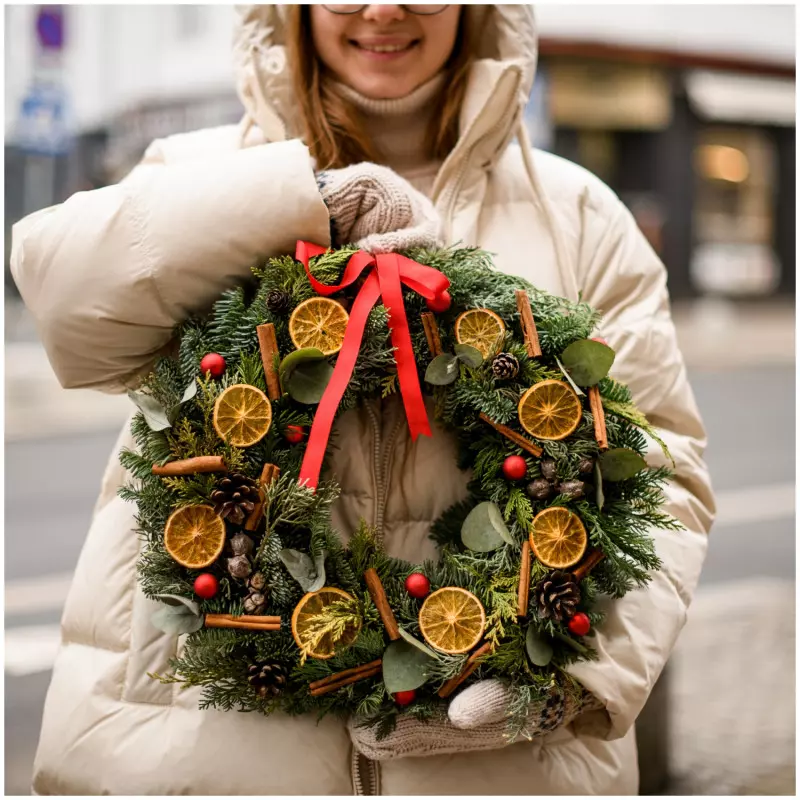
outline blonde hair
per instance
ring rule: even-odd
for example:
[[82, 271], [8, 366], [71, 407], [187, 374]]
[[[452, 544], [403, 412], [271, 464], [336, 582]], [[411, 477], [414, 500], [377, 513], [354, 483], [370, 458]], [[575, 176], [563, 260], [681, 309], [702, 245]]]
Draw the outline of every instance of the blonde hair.
[[[325, 79], [325, 68], [315, 51], [311, 34], [309, 5], [304, 4], [288, 7], [286, 34], [287, 54], [300, 115], [301, 128], [299, 132], [316, 160], [319, 169], [339, 168], [364, 161], [380, 162], [380, 155], [366, 133], [360, 111], [337, 92], [331, 81]], [[441, 112], [431, 122], [427, 138], [429, 152], [432, 158], [444, 159], [454, 147], [457, 140], [459, 115], [465, 92], [468, 72], [473, 56], [472, 33], [468, 14], [462, 12], [455, 46], [444, 68], [446, 90]]]

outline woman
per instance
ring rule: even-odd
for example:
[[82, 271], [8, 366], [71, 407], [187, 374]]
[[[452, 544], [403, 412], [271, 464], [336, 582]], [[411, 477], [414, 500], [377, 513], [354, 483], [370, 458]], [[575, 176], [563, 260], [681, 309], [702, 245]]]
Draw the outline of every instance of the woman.
[[[54, 370], [64, 386], [117, 390], [134, 385], [159, 354], [169, 351], [172, 326], [187, 314], [207, 308], [223, 289], [245, 280], [254, 260], [293, 250], [297, 238], [329, 244], [329, 224], [339, 241], [358, 240], [378, 251], [429, 239], [438, 212], [442, 240], [478, 245], [494, 253], [498, 269], [525, 277], [546, 291], [586, 300], [605, 314], [601, 333], [617, 352], [614, 376], [630, 385], [638, 405], [659, 428], [677, 463], [677, 476], [668, 489], [668, 510], [686, 526], [682, 532], [653, 532], [664, 566], [649, 586], [609, 605], [607, 620], [597, 635], [598, 659], [570, 670], [602, 708], [582, 714], [550, 734], [503, 747], [421, 757], [394, 740], [380, 763], [359, 756], [343, 723], [333, 719], [261, 717], [197, 710], [198, 693], [151, 681], [146, 673], [164, 670], [178, 643], [148, 624], [152, 607], [136, 587], [133, 509], [114, 496], [124, 477], [115, 452], [130, 441], [125, 430], [114, 450], [64, 615], [62, 648], [55, 665], [35, 767], [34, 790], [41, 794], [351, 794], [635, 794], [638, 786], [633, 724], [673, 647], [698, 579], [714, 508], [703, 458], [705, 436], [670, 320], [665, 271], [612, 191], [584, 170], [555, 156], [531, 150], [520, 119], [533, 80], [536, 49], [532, 14], [526, 6], [320, 6], [296, 8], [262, 6], [243, 9], [235, 44], [239, 91], [247, 112], [241, 125], [174, 136], [153, 144], [138, 167], [117, 186], [80, 194], [16, 224], [11, 266], [23, 296], [35, 315]], [[411, 443], [398, 402], [374, 403], [342, 415], [332, 470], [344, 486], [333, 520], [345, 537], [363, 517], [380, 529], [390, 553], [416, 562], [434, 554], [427, 535], [431, 520], [464, 495], [466, 477], [455, 468], [453, 442], [441, 431]], [[445, 732], [447, 750], [465, 734], [454, 725]], [[652, 465], [664, 463], [657, 449], [647, 457]]]

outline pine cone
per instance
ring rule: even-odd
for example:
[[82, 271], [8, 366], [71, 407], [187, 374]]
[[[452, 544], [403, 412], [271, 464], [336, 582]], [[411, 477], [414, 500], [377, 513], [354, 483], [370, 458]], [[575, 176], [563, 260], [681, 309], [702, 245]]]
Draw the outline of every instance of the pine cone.
[[254, 542], [249, 536], [243, 533], [240, 533], [233, 536], [230, 541], [230, 545], [234, 556], [238, 556], [242, 555], [246, 556], [250, 556], [254, 548]]
[[251, 574], [252, 568], [248, 557], [244, 555], [238, 555], [231, 558], [227, 559], [227, 568], [230, 575], [237, 579], [245, 579]]
[[504, 380], [515, 378], [519, 373], [519, 364], [518, 360], [513, 354], [503, 352], [495, 356], [491, 364], [493, 376], [497, 379]]
[[551, 482], [544, 478], [536, 478], [527, 485], [526, 492], [531, 499], [542, 501], [548, 499], [551, 495], [553, 491], [553, 486]]
[[556, 488], [559, 494], [567, 495], [571, 500], [579, 498], [584, 494], [585, 484], [582, 480], [570, 480], [559, 483]]
[[282, 693], [285, 687], [288, 673], [283, 665], [275, 661], [262, 661], [251, 665], [248, 669], [248, 682], [255, 690], [258, 695], [263, 698], [276, 697]]
[[211, 500], [214, 504], [215, 512], [238, 526], [243, 523], [246, 517], [254, 508], [256, 503], [259, 499], [259, 491], [254, 481], [239, 473], [234, 473], [225, 477], [219, 482], [218, 487], [211, 495]]
[[539, 465], [541, 474], [546, 480], [552, 481], [556, 479], [556, 462], [551, 459], [543, 459]]
[[266, 605], [266, 597], [262, 594], [258, 592], [251, 592], [243, 603], [244, 614], [257, 615], [262, 613]]
[[542, 618], [553, 618], [556, 622], [560, 622], [573, 616], [580, 599], [580, 591], [572, 573], [556, 570], [551, 573], [538, 584], [535, 591], [535, 595], [539, 613]]
[[265, 575], [261, 572], [255, 572], [250, 577], [248, 583], [248, 587], [251, 592], [256, 592], [266, 594], [267, 582]]
[[594, 467], [594, 460], [590, 458], [584, 458], [580, 460], [578, 465], [578, 469], [580, 473], [585, 474], [592, 472]]
[[266, 304], [269, 311], [277, 315], [284, 315], [288, 313], [291, 307], [291, 298], [289, 294], [281, 290], [270, 290], [267, 295], [266, 300]]

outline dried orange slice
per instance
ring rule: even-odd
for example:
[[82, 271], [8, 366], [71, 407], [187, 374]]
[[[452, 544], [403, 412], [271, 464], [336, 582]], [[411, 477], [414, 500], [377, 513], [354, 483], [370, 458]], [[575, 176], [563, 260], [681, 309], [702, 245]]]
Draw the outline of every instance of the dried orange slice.
[[199, 569], [211, 565], [221, 554], [225, 541], [225, 524], [222, 518], [216, 514], [213, 507], [206, 505], [196, 505], [181, 508], [172, 513], [165, 525], [164, 544], [167, 551], [176, 562], [190, 569]]
[[469, 651], [479, 642], [483, 635], [486, 621], [484, 608], [476, 596], [467, 590], [457, 587], [445, 587], [434, 592], [426, 598], [419, 612], [419, 620], [420, 630], [424, 638], [433, 648], [448, 654], [461, 654]]
[[294, 639], [299, 648], [312, 658], [321, 659], [329, 659], [335, 655], [337, 649], [341, 651], [353, 643], [359, 634], [361, 623], [349, 622], [338, 632], [328, 632], [320, 635], [322, 627], [321, 615], [327, 607], [338, 601], [347, 600], [355, 603], [355, 598], [343, 590], [333, 587], [324, 587], [318, 591], [307, 593], [296, 606], [292, 616], [292, 631]]
[[341, 349], [349, 319], [348, 313], [340, 303], [327, 297], [312, 297], [298, 305], [291, 314], [289, 322], [289, 334], [296, 348], [317, 348], [326, 356], [333, 355]]
[[529, 434], [537, 438], [547, 440], [558, 440], [566, 438], [576, 429], [582, 417], [582, 410], [580, 400], [569, 385], [559, 380], [545, 380], [529, 388], [521, 397], [518, 406], [518, 414], [521, 425]]
[[568, 509], [560, 506], [553, 506], [542, 511], [533, 519], [529, 536], [531, 547], [541, 563], [550, 568], [564, 569], [577, 563], [582, 557], [587, 547], [587, 535], [585, 527], [581, 519]]
[[505, 331], [505, 325], [499, 315], [489, 309], [480, 308], [465, 311], [456, 318], [455, 325], [455, 335], [458, 343], [471, 345], [479, 350], [484, 360], [489, 357], [495, 355], [500, 349]]
[[235, 384], [224, 391], [216, 400], [213, 415], [213, 425], [219, 436], [227, 443], [236, 447], [249, 447], [260, 441], [269, 430], [272, 419], [271, 403], [265, 394], [256, 387], [246, 384]]

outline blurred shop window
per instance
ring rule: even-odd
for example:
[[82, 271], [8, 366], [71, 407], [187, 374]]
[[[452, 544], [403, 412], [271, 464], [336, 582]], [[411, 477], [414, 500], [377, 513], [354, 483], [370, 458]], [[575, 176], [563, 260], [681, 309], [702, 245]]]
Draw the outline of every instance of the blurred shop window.
[[773, 141], [760, 129], [749, 127], [718, 127], [708, 126], [698, 133], [694, 154], [696, 201], [693, 216], [696, 244], [691, 263], [691, 275], [696, 286], [707, 293], [740, 296], [769, 294], [775, 290], [780, 278], [780, 265], [773, 249], [775, 218], [775, 200], [777, 187], [776, 154]]
[[178, 38], [182, 40], [189, 40], [197, 37], [202, 33], [203, 29], [205, 7], [197, 5], [175, 5], [176, 19], [177, 23], [176, 27]]

